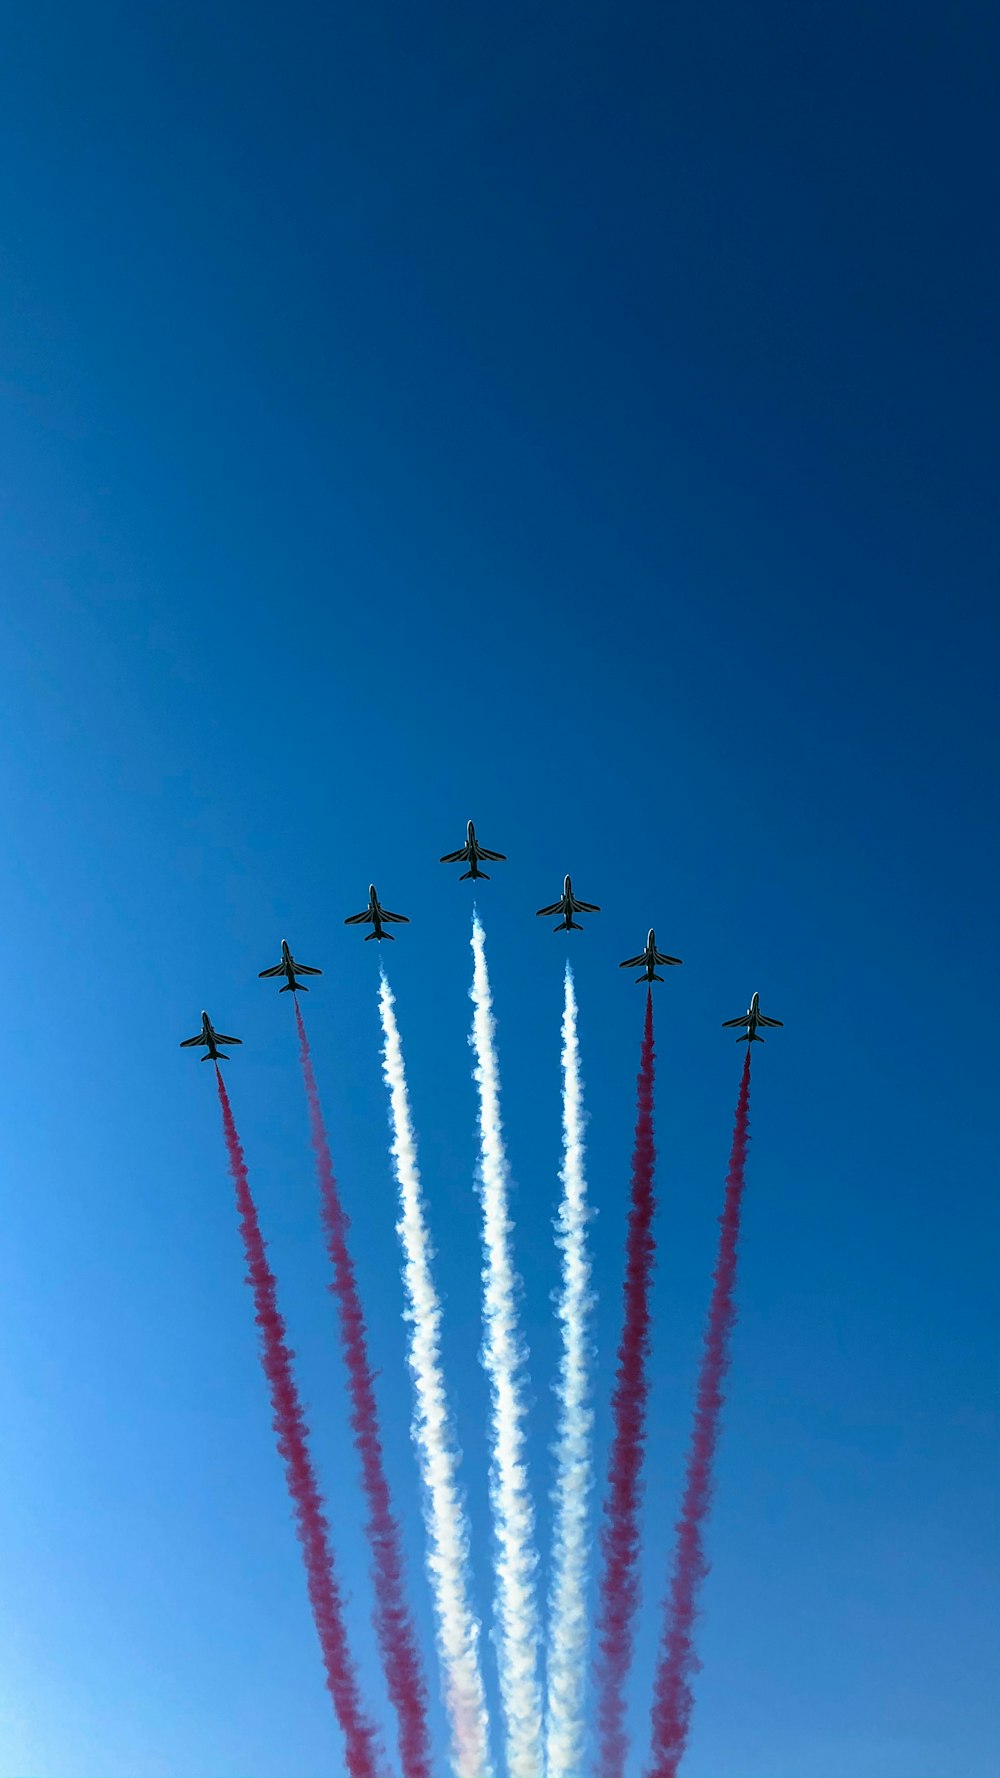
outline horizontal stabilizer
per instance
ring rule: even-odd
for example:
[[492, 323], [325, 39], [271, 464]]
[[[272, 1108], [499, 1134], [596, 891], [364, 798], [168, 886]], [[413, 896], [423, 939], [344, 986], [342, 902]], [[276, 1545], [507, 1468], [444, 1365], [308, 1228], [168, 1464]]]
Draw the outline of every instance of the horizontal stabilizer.
[[489, 874], [481, 871], [475, 868], [471, 869], [461, 874], [460, 880], [476, 879], [483, 880], [490, 880]]
[[280, 992], [309, 992], [308, 988], [303, 984], [293, 980], [291, 983], [287, 983], [281, 988]]

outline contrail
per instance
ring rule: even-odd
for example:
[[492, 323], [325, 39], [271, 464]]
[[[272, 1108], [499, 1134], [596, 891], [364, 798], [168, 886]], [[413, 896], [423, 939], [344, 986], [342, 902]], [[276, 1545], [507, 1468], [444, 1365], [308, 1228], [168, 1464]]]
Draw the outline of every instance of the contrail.
[[254, 1294], [256, 1323], [261, 1333], [261, 1361], [269, 1386], [276, 1431], [306, 1567], [308, 1591], [334, 1707], [345, 1738], [349, 1778], [378, 1778], [383, 1769], [382, 1752], [373, 1726], [361, 1703], [355, 1664], [348, 1646], [341, 1594], [334, 1571], [328, 1524], [308, 1449], [308, 1433], [292, 1369], [293, 1354], [287, 1345], [284, 1323], [277, 1306], [275, 1280], [269, 1266], [243, 1154], [225, 1085], [217, 1065], [216, 1076], [231, 1175], [234, 1181], [250, 1282]]
[[653, 1233], [655, 1152], [653, 1132], [654, 1044], [651, 988], [647, 995], [639, 1077], [626, 1252], [623, 1324], [612, 1403], [614, 1427], [601, 1544], [604, 1567], [598, 1623], [600, 1653], [597, 1670], [597, 1707], [601, 1778], [623, 1778], [627, 1746], [624, 1691], [632, 1656], [635, 1612], [638, 1600], [639, 1514], [648, 1389], [649, 1299], [655, 1244]]
[[379, 1000], [383, 1039], [383, 1072], [390, 1095], [393, 1163], [399, 1191], [400, 1212], [397, 1228], [403, 1248], [409, 1363], [416, 1397], [412, 1426], [424, 1490], [424, 1513], [428, 1539], [428, 1564], [437, 1622], [437, 1639], [452, 1737], [452, 1766], [458, 1778], [491, 1778], [488, 1720], [478, 1646], [480, 1626], [472, 1607], [465, 1502], [458, 1475], [461, 1460], [448, 1407], [440, 1351], [441, 1307], [432, 1273], [433, 1249], [427, 1223], [404, 1063], [393, 995], [383, 969], [380, 982]]
[[556, 1454], [557, 1476], [554, 1494], [554, 1568], [549, 1601], [550, 1623], [547, 1679], [546, 1778], [582, 1778], [588, 1633], [587, 1597], [592, 1413], [589, 1404], [589, 1365], [592, 1352], [590, 1322], [590, 1267], [585, 1230], [589, 1216], [584, 1159], [584, 1114], [577, 1025], [577, 1008], [572, 971], [566, 963], [562, 1041], [564, 1159], [561, 1174], [563, 1192], [556, 1227], [564, 1267], [557, 1313], [562, 1327], [562, 1352], [558, 1390], [561, 1408]]
[[431, 1778], [426, 1689], [412, 1618], [406, 1599], [403, 1556], [399, 1528], [392, 1510], [380, 1436], [373, 1375], [369, 1360], [366, 1327], [352, 1258], [348, 1245], [349, 1219], [341, 1202], [333, 1167], [306, 1030], [297, 999], [294, 1003], [301, 1062], [320, 1192], [322, 1220], [333, 1273], [332, 1291], [336, 1299], [347, 1367], [355, 1447], [361, 1460], [363, 1486], [368, 1514], [366, 1528], [372, 1552], [376, 1607], [374, 1620], [389, 1696], [398, 1718], [399, 1746], [404, 1778]]
[[483, 926], [474, 915], [472, 943], [474, 957], [472, 1042], [479, 1095], [480, 1151], [479, 1177], [483, 1217], [484, 1271], [484, 1329], [483, 1362], [491, 1384], [493, 1445], [490, 1470], [490, 1489], [498, 1551], [496, 1595], [499, 1676], [507, 1730], [507, 1766], [509, 1778], [537, 1778], [544, 1771], [539, 1672], [539, 1629], [535, 1590], [534, 1514], [528, 1488], [525, 1451], [524, 1352], [517, 1325], [517, 1303], [520, 1285], [511, 1250], [512, 1225], [508, 1207], [509, 1175], [499, 1105], [499, 1076]]
[[714, 1464], [723, 1404], [722, 1387], [730, 1360], [730, 1337], [736, 1316], [734, 1292], [749, 1129], [750, 1049], [748, 1045], [740, 1085], [713, 1284], [707, 1320], [680, 1519], [677, 1525], [673, 1570], [654, 1686], [652, 1749], [647, 1778], [674, 1778], [686, 1747], [693, 1702], [690, 1680], [699, 1665], [692, 1642], [699, 1587], [708, 1570], [703, 1543], [703, 1532], [711, 1503]]

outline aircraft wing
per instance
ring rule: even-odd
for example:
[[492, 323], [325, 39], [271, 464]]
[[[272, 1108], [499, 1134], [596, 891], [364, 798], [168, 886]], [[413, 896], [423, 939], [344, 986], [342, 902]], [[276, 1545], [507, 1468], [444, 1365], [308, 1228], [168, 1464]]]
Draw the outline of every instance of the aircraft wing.
[[556, 903], [537, 910], [537, 916], [551, 916], [565, 912], [563, 901], [561, 900]]
[[577, 911], [596, 912], [601, 911], [599, 905], [587, 903], [574, 897], [572, 903], [573, 911]]
[[468, 845], [454, 852], [441, 857], [440, 862], [457, 862], [466, 860], [469, 856]]
[[636, 967], [645, 966], [647, 959], [645, 953], [630, 959], [625, 959], [618, 967]]
[[259, 973], [259, 978], [269, 978], [276, 977], [284, 973], [284, 965], [280, 964], [263, 970]]
[[655, 951], [653, 960], [656, 964], [661, 966], [668, 965], [680, 965], [682, 960]]
[[[298, 974], [319, 976], [323, 974], [322, 970], [311, 966], [307, 966], [296, 963], [293, 966], [293, 973]], [[278, 971], [274, 971], [269, 973], [278, 973]]]
[[367, 908], [356, 915], [345, 917], [344, 924], [358, 924], [370, 921], [372, 917], [370, 908]]
[[243, 1041], [237, 1037], [229, 1036], [216, 1032], [214, 1035], [216, 1043], [229, 1044], [234, 1044], [239, 1045]]
[[782, 1027], [783, 1022], [773, 1018], [764, 1017], [763, 1015], [758, 1015], [758, 1024], [768, 1027]]
[[506, 856], [497, 852], [480, 846], [478, 849], [478, 857], [491, 861], [507, 861]]
[[747, 1025], [749, 1022], [749, 1015], [743, 1015], [745, 1016], [722, 1022], [722, 1028], [727, 1028]]
[[381, 911], [381, 919], [384, 922], [401, 923], [409, 923], [409, 917], [383, 909]]
[[188, 1039], [181, 1041], [179, 1047], [190, 1047], [202, 1044], [206, 1042], [203, 1031]]

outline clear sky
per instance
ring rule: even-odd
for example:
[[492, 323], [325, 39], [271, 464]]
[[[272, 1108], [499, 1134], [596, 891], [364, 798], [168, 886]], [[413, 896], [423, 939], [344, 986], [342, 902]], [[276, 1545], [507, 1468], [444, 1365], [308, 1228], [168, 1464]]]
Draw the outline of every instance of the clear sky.
[[480, 895], [494, 982], [532, 1380], [531, 1447], [542, 1547], [548, 1542], [563, 938], [533, 916], [567, 872], [604, 911], [575, 935], [599, 1300], [598, 1449], [605, 1451], [643, 994], [616, 965], [655, 929], [684, 963], [657, 992], [659, 1236], [643, 1599], [632, 1703], [638, 1753], [647, 1747], [648, 1696], [741, 1055], [721, 1025], [756, 989], [786, 1026], [756, 1052], [739, 1319], [720, 1462], [688, 1778], [996, 1778], [996, 1655], [996, 551], [995, 10], [985, 4], [459, 4], [53, 3], [3, 7], [0, 67], [0, 790], [6, 978], [0, 1168], [0, 1775], [39, 1778], [318, 1778], [341, 1767], [259, 1368], [211, 1070], [177, 1048], [203, 1008], [245, 1040], [228, 1077], [307, 1399], [367, 1682], [382, 1720], [358, 1494], [288, 1000], [255, 979], [284, 936], [325, 974], [304, 1003], [372, 1332], [391, 1477], [405, 1518], [413, 1601], [431, 1662], [376, 1008], [377, 948], [340, 924], [374, 882], [412, 921], [389, 952], [446, 1306], [445, 1344], [473, 1515], [477, 1600], [491, 1599], [468, 1004], [470, 887], [436, 862], [475, 818], [483, 841], [510, 855]]

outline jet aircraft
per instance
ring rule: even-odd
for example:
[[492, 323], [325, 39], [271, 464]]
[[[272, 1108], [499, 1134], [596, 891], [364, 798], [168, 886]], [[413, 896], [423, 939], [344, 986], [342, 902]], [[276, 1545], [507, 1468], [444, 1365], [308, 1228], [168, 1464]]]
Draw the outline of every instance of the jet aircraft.
[[321, 975], [322, 971], [316, 968], [299, 964], [293, 958], [286, 940], [281, 940], [281, 961], [276, 965], [259, 972], [259, 979], [268, 978], [275, 978], [282, 975], [286, 976], [286, 981], [280, 992], [293, 991], [308, 991], [307, 986], [296, 979], [298, 975]]
[[680, 965], [682, 960], [667, 955], [658, 951], [656, 947], [654, 929], [649, 928], [646, 947], [643, 952], [632, 958], [624, 960], [618, 967], [642, 967], [643, 973], [636, 978], [637, 982], [663, 981], [663, 977], [655, 973], [655, 966]]
[[369, 906], [357, 915], [346, 917], [344, 923], [354, 925], [369, 923], [373, 924], [373, 931], [365, 936], [365, 943], [374, 938], [380, 941], [384, 938], [394, 940], [394, 935], [383, 930], [383, 923], [409, 923], [409, 917], [386, 910], [378, 902], [375, 886], [369, 885]]
[[736, 1041], [763, 1042], [763, 1038], [757, 1035], [757, 1027], [782, 1027], [783, 1022], [773, 1018], [769, 1018], [760, 1013], [758, 992], [754, 991], [749, 1009], [746, 1014], [738, 1018], [723, 1022], [723, 1028], [731, 1028], [746, 1025], [747, 1029]]
[[537, 910], [537, 916], [551, 916], [560, 913], [563, 917], [553, 929], [554, 931], [575, 929], [582, 930], [582, 926], [572, 918], [573, 912], [596, 912], [601, 911], [599, 906], [578, 899], [574, 896], [570, 876], [566, 874], [562, 897], [555, 903]]
[[477, 840], [473, 823], [470, 819], [467, 825], [467, 842], [462, 848], [450, 854], [443, 855], [440, 862], [451, 863], [463, 861], [469, 863], [471, 868], [461, 874], [460, 880], [475, 879], [489, 880], [489, 874], [478, 869], [478, 861], [482, 859], [490, 861], [506, 861], [506, 855], [482, 847]]
[[228, 1045], [239, 1045], [243, 1041], [236, 1037], [224, 1035], [215, 1031], [207, 1013], [202, 1011], [202, 1030], [194, 1036], [182, 1041], [179, 1047], [205, 1046], [208, 1052], [201, 1060], [211, 1060], [217, 1062], [227, 1059], [220, 1051], [217, 1046], [221, 1044]]

